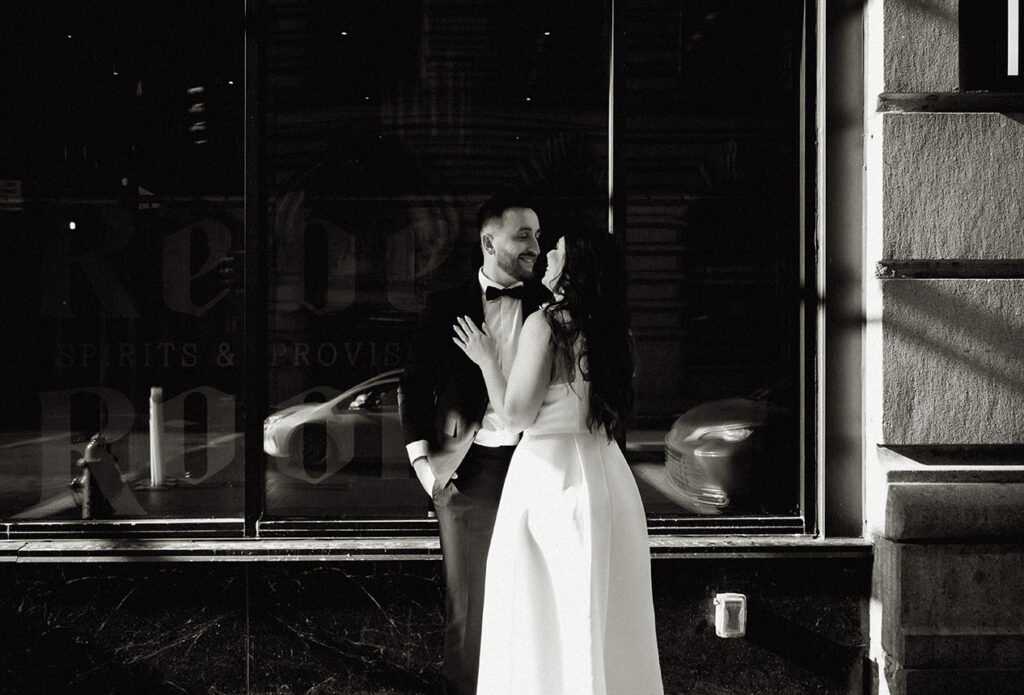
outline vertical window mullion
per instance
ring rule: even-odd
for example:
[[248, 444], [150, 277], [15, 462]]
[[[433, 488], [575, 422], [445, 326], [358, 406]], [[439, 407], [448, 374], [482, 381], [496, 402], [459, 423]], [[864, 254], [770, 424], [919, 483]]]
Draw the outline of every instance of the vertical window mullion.
[[241, 0], [245, 5], [245, 199], [245, 257], [244, 270], [245, 302], [243, 327], [244, 395], [245, 506], [244, 532], [246, 536], [257, 536], [257, 524], [264, 512], [264, 470], [262, 452], [262, 418], [258, 415], [266, 411], [266, 318], [267, 306], [264, 276], [266, 265], [266, 220], [261, 203], [260, 160], [260, 144], [262, 140], [261, 67], [262, 36], [260, 20], [261, 0]]

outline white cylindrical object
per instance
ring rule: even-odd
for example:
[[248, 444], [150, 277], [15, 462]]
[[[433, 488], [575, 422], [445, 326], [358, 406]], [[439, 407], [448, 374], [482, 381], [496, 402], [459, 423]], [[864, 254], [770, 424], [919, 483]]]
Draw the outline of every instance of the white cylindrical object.
[[1020, 37], [1019, 33], [1020, 25], [1020, 10], [1021, 0], [1008, 0], [1008, 26], [1007, 47], [1008, 51], [1007, 76], [1020, 76]]
[[152, 387], [150, 397], [150, 420], [149, 424], [150, 446], [150, 483], [153, 488], [163, 485], [164, 481], [163, 434], [164, 427], [163, 404], [163, 392], [161, 387]]
[[743, 637], [745, 633], [746, 615], [746, 598], [744, 594], [736, 593], [719, 593], [714, 597], [716, 634], [720, 637], [727, 638]]

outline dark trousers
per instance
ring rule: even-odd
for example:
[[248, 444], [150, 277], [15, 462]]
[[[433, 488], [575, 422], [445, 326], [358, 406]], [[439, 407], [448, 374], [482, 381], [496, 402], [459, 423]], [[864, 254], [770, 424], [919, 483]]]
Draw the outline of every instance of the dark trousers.
[[443, 670], [445, 695], [476, 695], [486, 561], [498, 504], [514, 446], [490, 448], [474, 444], [457, 470], [456, 476], [442, 489], [435, 486], [433, 498], [438, 523], [446, 585], [446, 606], [447, 610]]

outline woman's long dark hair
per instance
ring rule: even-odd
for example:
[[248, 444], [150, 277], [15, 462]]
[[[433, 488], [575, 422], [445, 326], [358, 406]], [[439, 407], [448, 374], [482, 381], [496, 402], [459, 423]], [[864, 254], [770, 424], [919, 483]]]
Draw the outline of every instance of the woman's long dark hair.
[[[575, 229], [564, 233], [565, 261], [554, 302], [546, 308], [547, 316], [552, 327], [556, 361], [570, 378], [578, 368], [590, 386], [587, 426], [593, 432], [603, 429], [610, 438], [622, 438], [632, 419], [634, 396], [633, 383], [634, 361], [625, 292], [625, 264], [623, 254], [616, 241], [606, 230]], [[580, 338], [581, 351], [577, 358], [575, 347]]]

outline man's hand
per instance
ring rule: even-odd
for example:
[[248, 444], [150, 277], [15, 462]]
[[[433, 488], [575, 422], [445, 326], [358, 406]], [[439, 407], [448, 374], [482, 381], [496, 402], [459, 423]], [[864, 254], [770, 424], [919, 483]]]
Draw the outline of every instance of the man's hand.
[[432, 497], [434, 484], [436, 479], [430, 467], [426, 456], [416, 458], [412, 463], [415, 473], [421, 485], [427, 494]]

